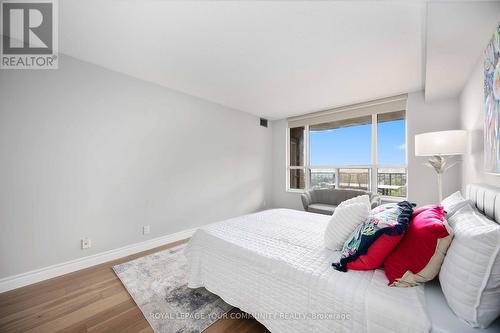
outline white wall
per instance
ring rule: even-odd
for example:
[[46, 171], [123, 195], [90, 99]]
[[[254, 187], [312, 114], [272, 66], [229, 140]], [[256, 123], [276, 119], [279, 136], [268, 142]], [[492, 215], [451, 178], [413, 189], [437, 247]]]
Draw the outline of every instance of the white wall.
[[[409, 200], [420, 205], [438, 202], [437, 178], [435, 170], [424, 165], [428, 158], [415, 156], [415, 135], [422, 133], [436, 131], [453, 130], [459, 128], [459, 103], [457, 98], [454, 98], [427, 103], [425, 101], [423, 92], [416, 92], [408, 94], [407, 111], [407, 145], [408, 167], [408, 196]], [[460, 163], [446, 172], [443, 178], [443, 195], [444, 197], [460, 189]]]
[[[257, 117], [151, 84], [67, 57], [62, 56], [59, 70], [4, 70], [0, 75], [0, 278], [107, 250], [261, 209], [270, 199], [272, 130], [260, 127]], [[80, 239], [85, 236], [92, 238], [93, 246], [90, 250], [80, 250]], [[151, 225], [151, 234], [142, 236], [142, 225]]]
[[273, 178], [272, 183], [272, 205], [276, 208], [286, 208], [303, 210], [303, 208], [300, 197], [300, 194], [296, 193], [286, 192], [286, 135], [287, 123], [286, 118], [282, 120], [277, 120], [272, 122], [273, 135], [272, 136], [272, 152], [273, 150], [272, 159], [272, 174]]
[[483, 183], [498, 186], [500, 186], [500, 176], [484, 173], [484, 87], [483, 60], [481, 56], [480, 59], [475, 67], [461, 93], [460, 98], [460, 118], [461, 128], [469, 132], [469, 154], [464, 157], [461, 179], [462, 181], [462, 189], [465, 190], [466, 184], [473, 183]]
[[[414, 135], [421, 133], [459, 128], [459, 106], [458, 99], [451, 99], [430, 103], [425, 103], [423, 91], [408, 94], [407, 114], [408, 194], [408, 199], [420, 205], [431, 203], [438, 201], [437, 180], [435, 171], [422, 164], [426, 161], [426, 157], [414, 157]], [[285, 192], [286, 171], [285, 164], [286, 159], [285, 134], [287, 124], [286, 120], [273, 121], [273, 190], [272, 203], [274, 207], [283, 207], [297, 209], [302, 209], [300, 194]], [[447, 172], [444, 177], [443, 191], [446, 196], [460, 188], [460, 167], [455, 167]]]

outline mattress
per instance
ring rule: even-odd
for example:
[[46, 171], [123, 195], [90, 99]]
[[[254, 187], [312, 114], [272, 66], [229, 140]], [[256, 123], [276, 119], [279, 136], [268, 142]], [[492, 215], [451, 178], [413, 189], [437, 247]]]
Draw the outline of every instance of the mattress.
[[340, 253], [323, 247], [323, 234], [330, 217], [323, 215], [284, 209], [274, 209], [230, 219], [201, 228], [192, 237], [185, 250], [190, 267], [189, 288], [203, 287], [218, 295], [228, 303], [251, 314], [271, 331], [276, 333], [335, 332], [429, 332], [431, 326], [424, 307], [423, 287], [407, 288], [391, 288], [387, 286], [387, 279], [382, 271], [358, 271], [340, 272], [333, 269], [331, 263], [339, 258]]

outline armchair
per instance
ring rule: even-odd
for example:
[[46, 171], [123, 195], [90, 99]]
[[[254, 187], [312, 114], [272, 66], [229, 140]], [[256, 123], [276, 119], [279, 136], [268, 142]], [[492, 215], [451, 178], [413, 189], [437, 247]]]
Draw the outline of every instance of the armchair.
[[307, 191], [301, 195], [302, 203], [305, 211], [328, 215], [332, 215], [335, 209], [341, 202], [358, 196], [367, 194], [370, 198], [371, 206], [373, 208], [381, 204], [381, 199], [379, 195], [371, 192], [361, 190], [341, 189], [318, 189], [316, 190], [311, 190]]

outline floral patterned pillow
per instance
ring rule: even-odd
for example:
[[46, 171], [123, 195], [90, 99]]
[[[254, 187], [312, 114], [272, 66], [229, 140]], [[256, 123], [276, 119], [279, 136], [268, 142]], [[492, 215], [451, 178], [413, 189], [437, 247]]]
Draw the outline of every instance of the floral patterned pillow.
[[[412, 215], [413, 209], [412, 204], [407, 201], [403, 201], [397, 204], [388, 204], [377, 207], [370, 212], [370, 216], [367, 222], [359, 225], [344, 244], [340, 261], [332, 264], [338, 271], [347, 271], [348, 264], [367, 254], [370, 247], [383, 235], [398, 236], [398, 242], [407, 229]], [[385, 258], [397, 244], [393, 239], [388, 239], [384, 236], [384, 241], [389, 241], [390, 247], [385, 248], [382, 244], [377, 244], [377, 256]], [[381, 261], [378, 258], [375, 262]], [[374, 268], [365, 268], [369, 270]]]

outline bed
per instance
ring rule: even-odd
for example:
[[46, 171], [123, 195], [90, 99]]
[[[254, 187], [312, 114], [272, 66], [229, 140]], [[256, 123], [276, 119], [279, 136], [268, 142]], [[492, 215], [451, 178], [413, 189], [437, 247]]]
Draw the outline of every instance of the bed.
[[323, 234], [330, 216], [285, 209], [273, 209], [220, 222], [199, 229], [188, 243], [185, 252], [190, 264], [189, 288], [203, 287], [218, 295], [226, 302], [252, 315], [273, 333], [314, 332], [429, 332], [500, 332], [500, 320], [485, 330], [472, 329], [458, 319], [448, 307], [438, 284], [432, 283], [411, 288], [392, 288], [387, 286], [387, 278], [382, 270], [338, 272], [330, 266], [340, 255], [323, 247]]

